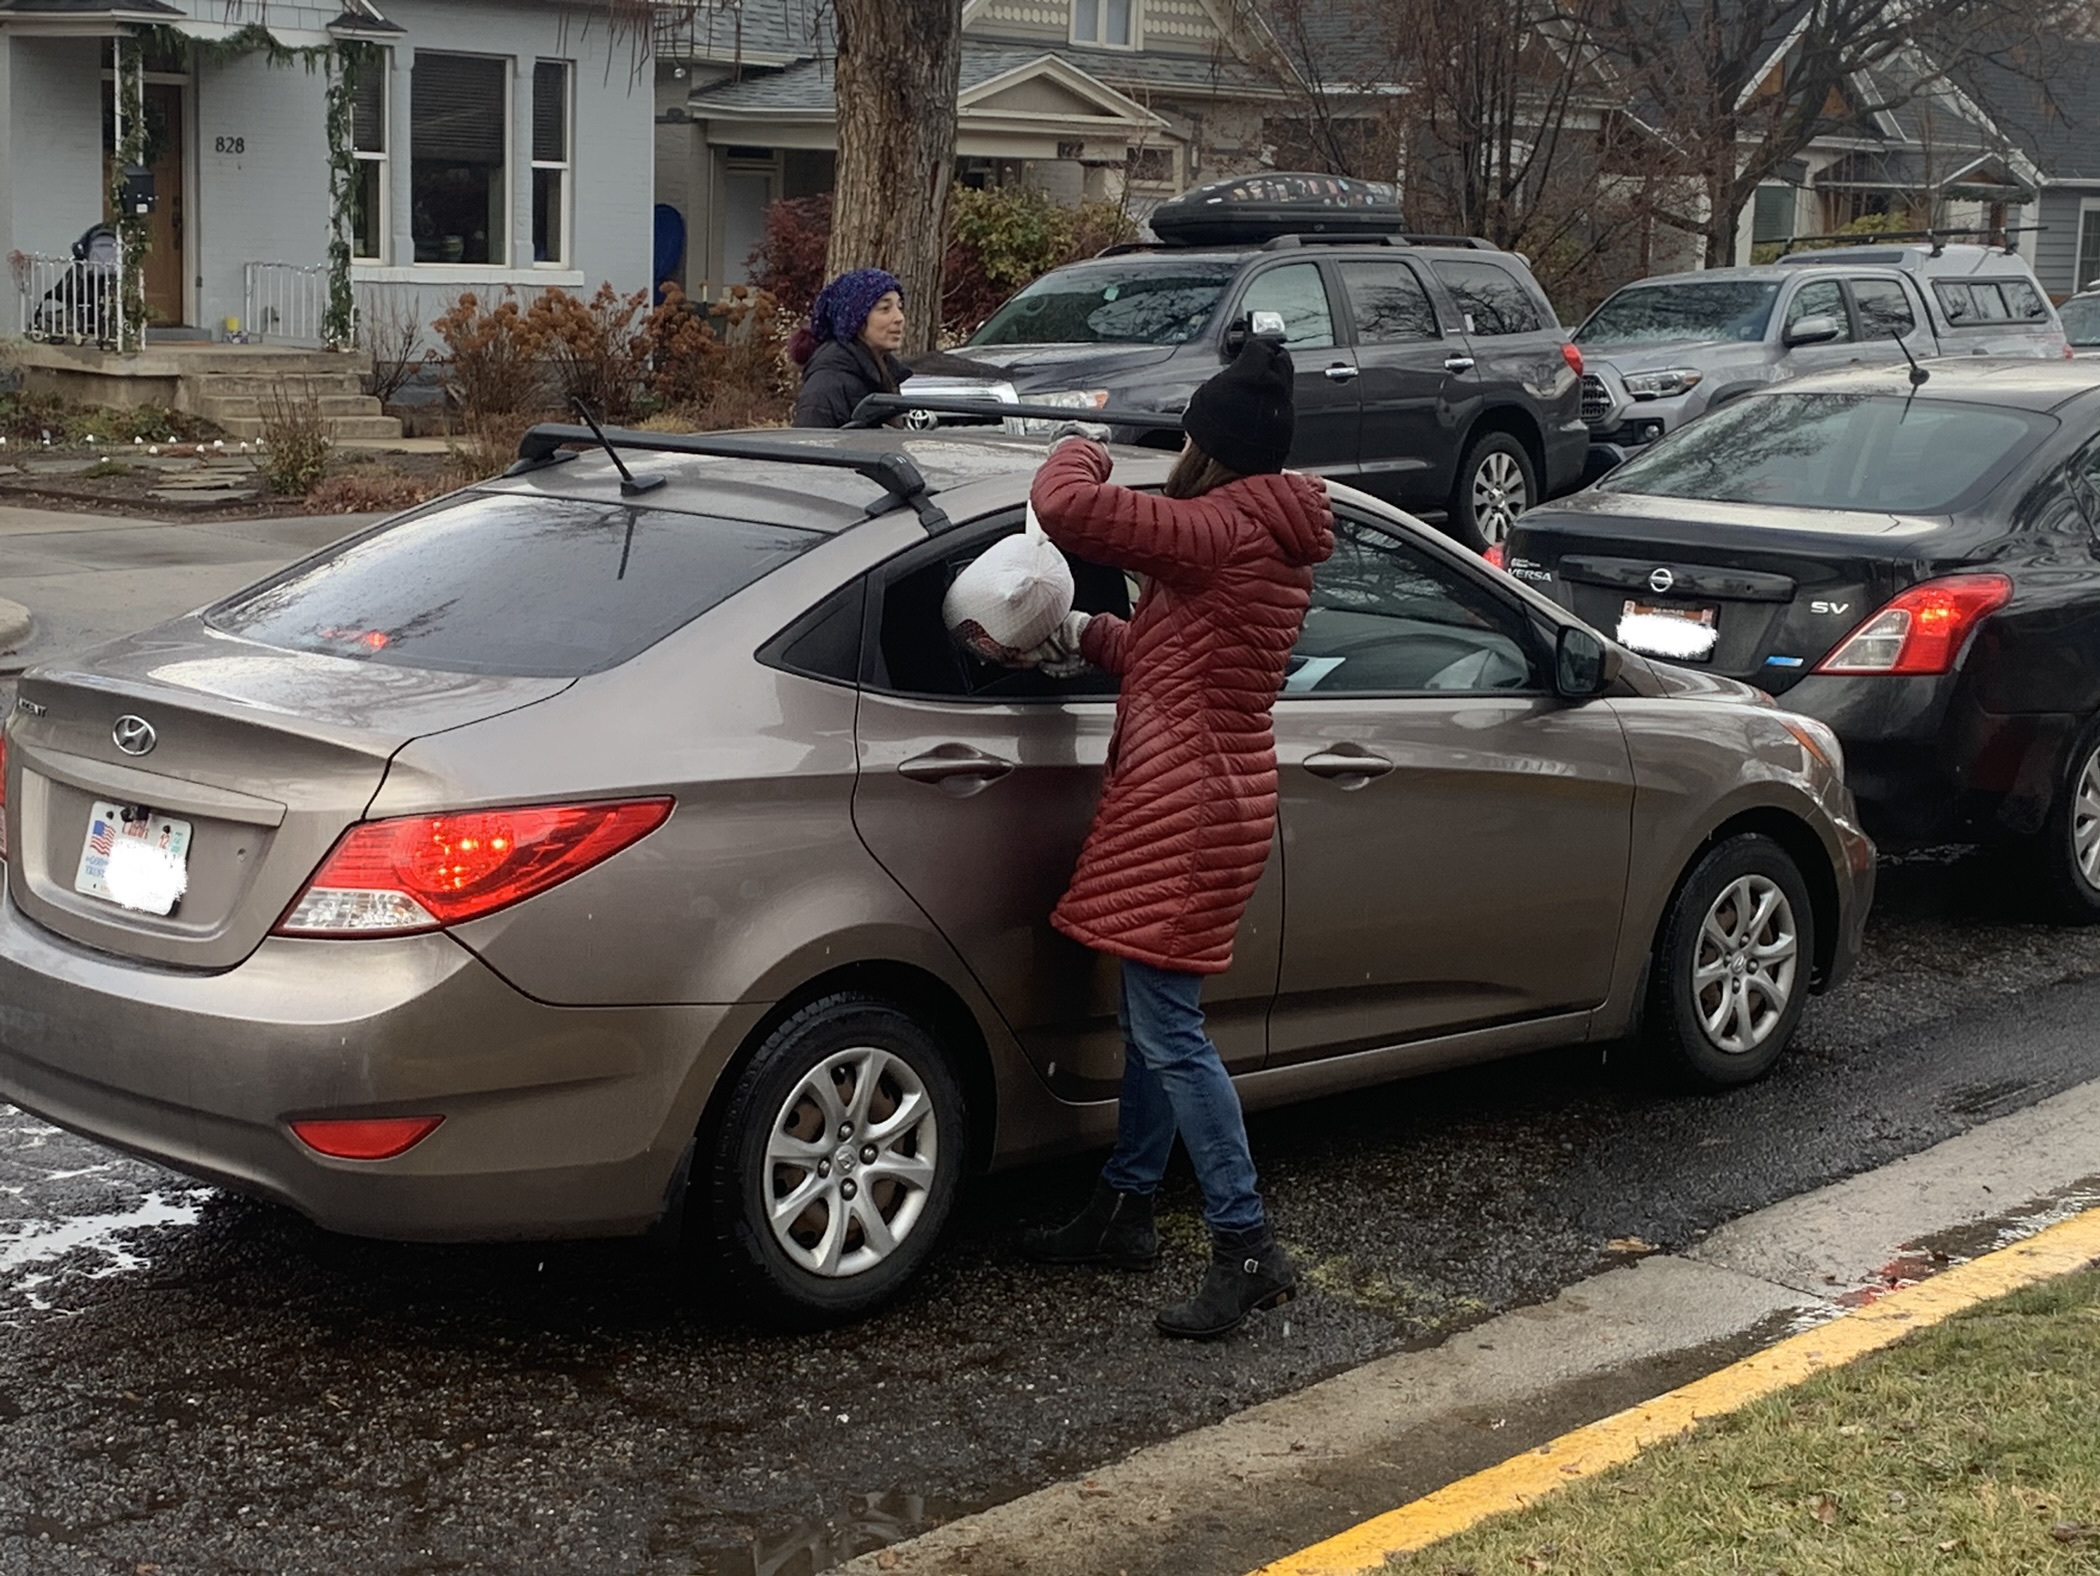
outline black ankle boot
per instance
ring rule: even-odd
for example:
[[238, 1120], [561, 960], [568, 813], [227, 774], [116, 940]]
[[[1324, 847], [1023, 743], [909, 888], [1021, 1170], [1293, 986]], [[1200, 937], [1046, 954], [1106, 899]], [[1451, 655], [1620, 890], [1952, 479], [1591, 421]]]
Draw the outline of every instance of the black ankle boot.
[[1122, 1269], [1147, 1270], [1155, 1266], [1160, 1251], [1152, 1196], [1119, 1192], [1098, 1180], [1092, 1197], [1079, 1215], [1062, 1227], [1032, 1229], [1023, 1234], [1019, 1247], [1024, 1258], [1039, 1263], [1056, 1265], [1107, 1264]]
[[1212, 1340], [1236, 1329], [1251, 1311], [1277, 1307], [1291, 1300], [1296, 1290], [1296, 1272], [1288, 1256], [1276, 1242], [1267, 1225], [1242, 1232], [1213, 1232], [1213, 1255], [1203, 1283], [1195, 1297], [1165, 1309], [1155, 1318], [1156, 1328], [1165, 1336]]

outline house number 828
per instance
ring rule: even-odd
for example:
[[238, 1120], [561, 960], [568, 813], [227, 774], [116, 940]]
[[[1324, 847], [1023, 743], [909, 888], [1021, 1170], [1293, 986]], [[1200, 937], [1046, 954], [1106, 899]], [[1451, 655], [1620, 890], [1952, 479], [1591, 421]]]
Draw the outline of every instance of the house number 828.
[[215, 152], [221, 154], [245, 154], [245, 136], [217, 136], [215, 140]]

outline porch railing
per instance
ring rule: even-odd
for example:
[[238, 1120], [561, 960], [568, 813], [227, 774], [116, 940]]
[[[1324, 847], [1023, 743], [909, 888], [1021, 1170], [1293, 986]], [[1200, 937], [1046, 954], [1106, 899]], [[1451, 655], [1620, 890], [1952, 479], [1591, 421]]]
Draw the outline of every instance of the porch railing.
[[7, 258], [18, 294], [17, 332], [26, 339], [119, 347], [123, 339], [122, 262], [16, 252]]
[[322, 348], [326, 342], [324, 329], [328, 300], [328, 270], [325, 265], [307, 266], [275, 262], [248, 262], [245, 266], [243, 329], [250, 340]]

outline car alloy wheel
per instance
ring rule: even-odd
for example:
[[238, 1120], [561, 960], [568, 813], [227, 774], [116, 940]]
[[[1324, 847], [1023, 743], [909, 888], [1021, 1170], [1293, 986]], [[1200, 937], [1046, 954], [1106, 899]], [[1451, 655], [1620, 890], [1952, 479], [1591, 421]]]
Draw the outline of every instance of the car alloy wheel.
[[1751, 873], [1728, 884], [1710, 906], [1702, 922], [1692, 964], [1692, 991], [1707, 1038], [1717, 1050], [1734, 1057], [1756, 1051], [1779, 1028], [1793, 999], [1799, 965], [1800, 939], [1792, 905], [1784, 891], [1768, 877]]
[[2075, 784], [2069, 818], [2069, 831], [2072, 857], [2078, 873], [2088, 887], [2100, 892], [2100, 748], [2087, 754]]
[[766, 1145], [765, 1210], [773, 1237], [789, 1261], [824, 1278], [865, 1274], [891, 1256], [921, 1223], [937, 1172], [940, 1124], [924, 1082], [904, 1059], [876, 1046], [858, 1046], [832, 1054], [807, 1073], [782, 1103], [772, 1123]]
[[1472, 513], [1480, 535], [1489, 546], [1506, 540], [1517, 517], [1530, 506], [1527, 481], [1522, 466], [1515, 456], [1503, 450], [1495, 449], [1485, 453], [1474, 473], [1472, 483]]

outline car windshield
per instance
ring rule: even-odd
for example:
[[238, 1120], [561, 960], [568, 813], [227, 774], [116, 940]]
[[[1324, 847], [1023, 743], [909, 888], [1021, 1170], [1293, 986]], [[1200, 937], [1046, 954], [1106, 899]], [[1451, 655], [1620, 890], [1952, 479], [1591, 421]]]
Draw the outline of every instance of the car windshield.
[[261, 644], [405, 667], [532, 677], [573, 677], [622, 663], [821, 540], [821, 533], [605, 502], [553, 499], [529, 494], [468, 493], [353, 538], [213, 607], [204, 616], [211, 627]]
[[1892, 395], [1801, 393], [1747, 398], [1724, 407], [1639, 454], [1599, 484], [1599, 491], [1808, 509], [1932, 513], [1950, 512], [1997, 480], [2055, 426], [2051, 418], [2017, 409]]
[[1202, 332], [1239, 265], [1231, 259], [1166, 259], [1138, 256], [1060, 268], [1032, 283], [996, 312], [968, 342], [976, 346], [1095, 343], [1166, 345], [1184, 344]]
[[1636, 285], [1620, 290], [1599, 307], [1574, 335], [1577, 342], [1591, 344], [1655, 343], [1696, 340], [1758, 341], [1763, 339], [1779, 289], [1777, 281], [1735, 280]]
[[2078, 297], [2066, 302], [2059, 310], [2062, 325], [2071, 345], [2083, 347], [2100, 347], [2100, 295], [2086, 297]]

